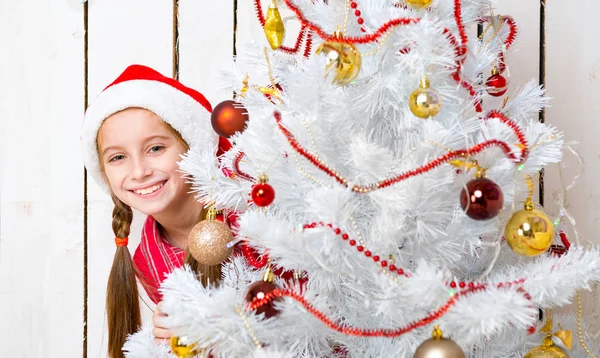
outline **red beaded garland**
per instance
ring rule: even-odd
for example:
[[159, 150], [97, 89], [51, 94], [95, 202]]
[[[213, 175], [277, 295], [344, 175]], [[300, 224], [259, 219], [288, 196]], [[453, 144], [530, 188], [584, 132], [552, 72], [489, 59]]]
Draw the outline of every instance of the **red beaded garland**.
[[366, 329], [344, 326], [339, 325], [313, 306], [303, 297], [292, 290], [283, 290], [277, 289], [268, 293], [261, 299], [254, 299], [246, 310], [259, 310], [262, 306], [267, 305], [274, 300], [286, 296], [295, 300], [299, 303], [311, 314], [316, 317], [323, 323], [333, 330], [347, 335], [367, 337], [397, 337], [420, 327], [426, 326], [443, 315], [461, 298], [465, 296], [485, 289], [486, 288], [478, 288], [470, 289], [454, 294], [446, 303], [436, 310], [420, 320], [414, 321], [403, 327], [395, 329]]
[[[250, 305], [257, 301], [262, 301], [270, 294], [277, 290], [278, 288], [274, 283], [261, 280], [253, 283], [248, 288], [246, 292], [245, 299]], [[275, 299], [271, 299], [263, 304], [255, 307], [257, 315], [258, 314], [264, 313], [266, 318], [269, 318], [277, 315], [279, 312], [274, 306]]]
[[[521, 146], [521, 155], [519, 159], [512, 151], [510, 147], [506, 142], [498, 140], [489, 140], [478, 144], [470, 148], [453, 151], [447, 153], [418, 168], [408, 171], [395, 177], [383, 180], [379, 182], [367, 185], [354, 185], [351, 187], [354, 192], [360, 193], [364, 193], [383, 188], [415, 176], [422, 174], [435, 168], [451, 160], [473, 155], [478, 153], [490, 147], [500, 147], [508, 158], [519, 164], [526, 159], [528, 152], [527, 142], [522, 132], [514, 122], [498, 112], [493, 111], [484, 119], [497, 118], [510, 127], [519, 139]], [[299, 144], [291, 132], [281, 124], [281, 113], [275, 110], [274, 115], [279, 128], [284, 134], [295, 151], [307, 159], [314, 165], [335, 179], [341, 184], [348, 187], [348, 181], [337, 173], [326, 166], [311, 153], [309, 152]]]
[[[468, 288], [469, 289], [482, 289], [487, 287], [487, 284], [461, 281], [457, 284], [455, 281], [444, 283], [448, 286], [454, 289], [458, 287], [462, 289]], [[346, 233], [342, 233], [340, 228], [334, 228], [332, 224], [325, 224], [322, 222], [318, 223], [314, 222], [310, 224], [305, 224], [302, 226], [306, 229], [314, 228], [318, 226], [327, 227], [335, 231], [340, 230], [341, 236], [346, 241], [350, 236]], [[372, 257], [375, 262], [379, 262], [381, 257], [377, 255], [373, 256], [371, 251], [365, 249], [364, 245], [358, 245], [357, 250], [364, 253], [366, 257]], [[514, 285], [519, 285], [525, 283], [525, 277], [511, 282], [499, 283], [495, 287], [501, 288], [505, 286], [510, 287]], [[401, 268], [397, 268], [394, 264], [390, 264], [389, 268], [391, 272], [396, 272], [398, 275], [410, 278], [411, 274], [406, 272]], [[531, 297], [524, 291], [522, 287], [518, 287], [518, 291], [524, 293], [525, 298], [531, 299]], [[380, 265], [383, 267], [387, 267], [389, 263], [385, 260], [381, 260]], [[350, 240], [349, 244], [354, 247], [357, 243], [356, 240]], [[565, 234], [565, 242], [570, 245], [567, 239]]]

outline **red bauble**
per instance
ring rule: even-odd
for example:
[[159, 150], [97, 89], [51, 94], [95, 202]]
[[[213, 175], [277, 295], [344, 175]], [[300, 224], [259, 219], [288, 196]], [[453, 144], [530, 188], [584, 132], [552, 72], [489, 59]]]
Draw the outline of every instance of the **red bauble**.
[[499, 212], [503, 205], [503, 194], [499, 186], [492, 181], [486, 178], [477, 178], [467, 183], [467, 187], [468, 193], [464, 188], [461, 192], [460, 197], [460, 204], [463, 210], [466, 210], [466, 215], [475, 220], [486, 220], [495, 217]]
[[253, 201], [256, 205], [261, 207], [265, 207], [269, 205], [274, 201], [275, 195], [275, 191], [273, 187], [269, 184], [265, 182], [259, 182], [253, 186], [251, 193], [251, 197]]
[[211, 116], [211, 124], [216, 133], [223, 137], [228, 138], [237, 132], [243, 132], [249, 118], [247, 110], [242, 103], [231, 100], [227, 100], [218, 104], [213, 110]]
[[[279, 288], [274, 283], [261, 280], [256, 282], [255, 282], [249, 286], [246, 292], [245, 299], [247, 303], [252, 303], [254, 299], [264, 299], [267, 294]], [[282, 300], [278, 297], [261, 306], [256, 309], [256, 313], [259, 314], [264, 313], [266, 318], [270, 318], [279, 314], [279, 312], [274, 306], [275, 301]]]
[[506, 78], [498, 73], [494, 73], [488, 78], [486, 82], [487, 91], [491, 96], [498, 97], [503, 95], [507, 92], [508, 84]]

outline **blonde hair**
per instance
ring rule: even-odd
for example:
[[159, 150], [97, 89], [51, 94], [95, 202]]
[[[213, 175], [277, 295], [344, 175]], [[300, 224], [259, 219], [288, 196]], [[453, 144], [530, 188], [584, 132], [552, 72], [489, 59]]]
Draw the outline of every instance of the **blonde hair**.
[[[124, 358], [122, 348], [128, 335], [135, 333], [141, 327], [141, 317], [139, 301], [139, 296], [136, 279], [137, 276], [143, 286], [148, 287], [134, 265], [129, 250], [126, 246], [121, 246], [116, 249], [107, 284], [106, 305], [108, 332], [108, 353], [110, 358]], [[111, 192], [114, 208], [112, 214], [112, 228], [116, 238], [127, 238], [130, 233], [130, 228], [133, 217], [133, 213], [131, 207], [124, 203]], [[218, 284], [221, 279], [221, 265], [203, 265], [196, 261], [186, 248], [184, 262], [193, 268], [203, 285], [207, 285], [209, 281], [214, 284]], [[183, 147], [187, 153], [189, 146], [180, 133], [167, 123], [163, 122]], [[100, 135], [96, 141], [102, 173], [106, 173], [101, 151]], [[198, 221], [205, 219], [207, 210], [203, 207]], [[105, 180], [109, 182], [105, 174], [104, 174]]]

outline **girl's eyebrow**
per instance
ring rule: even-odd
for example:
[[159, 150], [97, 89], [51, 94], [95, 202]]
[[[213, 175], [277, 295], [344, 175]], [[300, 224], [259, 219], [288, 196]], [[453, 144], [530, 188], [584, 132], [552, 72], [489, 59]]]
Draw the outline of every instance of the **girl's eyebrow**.
[[168, 140], [172, 139], [168, 136], [162, 135], [154, 135], [149, 137], [145, 139], [144, 138], [144, 143], [147, 142], [157, 139]]
[[[169, 136], [161, 135], [154, 135], [144, 139], [144, 141], [142, 142], [146, 143], [156, 139], [160, 139], [168, 141], [172, 139]], [[104, 156], [107, 151], [112, 150], [118, 150], [122, 149], [122, 147], [117, 145], [113, 145], [115, 146], [110, 146], [104, 149], [102, 153], [103, 155]]]

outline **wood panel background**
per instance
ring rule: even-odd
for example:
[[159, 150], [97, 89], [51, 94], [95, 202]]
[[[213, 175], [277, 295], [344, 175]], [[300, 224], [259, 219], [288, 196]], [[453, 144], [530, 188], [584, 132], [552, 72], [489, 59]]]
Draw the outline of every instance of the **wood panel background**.
[[[130, 63], [149, 65], [199, 90], [214, 104], [232, 96], [219, 87], [218, 71], [244, 43], [262, 35], [251, 0], [202, 1], [198, 0], [0, 0], [0, 357], [106, 357], [106, 321], [104, 314], [105, 285], [114, 251], [110, 221], [112, 202], [84, 173], [79, 147], [79, 136], [84, 107]], [[585, 172], [574, 189], [569, 193], [570, 211], [577, 220], [578, 228], [587, 240], [600, 244], [600, 186], [596, 185], [600, 172], [600, 151], [596, 142], [600, 124], [596, 117], [600, 111], [600, 47], [594, 39], [600, 28], [595, 16], [600, 10], [600, 3], [592, 0], [581, 0], [574, 4], [550, 2], [544, 7], [539, 0], [498, 0], [498, 13], [512, 15], [519, 25], [519, 37], [508, 57], [512, 82], [522, 83], [533, 77], [541, 79], [554, 101], [542, 118], [565, 132], [566, 139], [580, 141], [575, 147], [586, 162]], [[562, 188], [556, 166], [545, 171], [544, 192], [546, 205], [553, 210], [552, 193]], [[578, 160], [569, 155], [564, 168], [568, 182], [578, 170]], [[135, 213], [131, 247], [137, 246], [143, 215]], [[149, 305], [144, 312], [148, 318], [153, 307]], [[298, 25], [290, 22], [291, 31]]]

